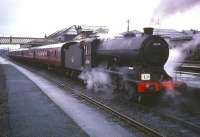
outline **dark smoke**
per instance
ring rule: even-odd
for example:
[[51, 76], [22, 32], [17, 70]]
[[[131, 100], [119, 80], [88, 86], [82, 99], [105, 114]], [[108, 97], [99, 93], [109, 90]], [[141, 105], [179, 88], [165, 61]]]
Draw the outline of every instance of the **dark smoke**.
[[164, 17], [172, 15], [177, 13], [178, 12], [184, 12], [197, 5], [200, 4], [200, 0], [161, 0], [160, 3], [156, 9], [154, 13], [154, 17], [157, 16], [161, 17], [159, 18], [164, 18]]

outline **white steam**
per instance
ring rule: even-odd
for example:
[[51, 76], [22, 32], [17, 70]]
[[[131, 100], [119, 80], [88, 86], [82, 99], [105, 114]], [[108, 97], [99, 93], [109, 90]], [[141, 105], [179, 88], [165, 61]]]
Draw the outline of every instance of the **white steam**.
[[95, 92], [108, 89], [110, 87], [111, 83], [111, 79], [108, 73], [104, 72], [103, 69], [99, 68], [95, 68], [90, 71], [88, 71], [82, 72], [79, 76], [79, 78], [83, 80], [86, 84], [87, 85], [87, 89], [92, 90], [96, 91]]
[[176, 71], [180, 64], [180, 63], [184, 62], [184, 61], [187, 56], [188, 55], [184, 52], [187, 50], [194, 50], [200, 43], [200, 34], [197, 34], [193, 36], [193, 40], [190, 41], [181, 45], [180, 46], [173, 49], [170, 49], [169, 57], [167, 62], [164, 67], [168, 74], [173, 77], [174, 76], [174, 72]]

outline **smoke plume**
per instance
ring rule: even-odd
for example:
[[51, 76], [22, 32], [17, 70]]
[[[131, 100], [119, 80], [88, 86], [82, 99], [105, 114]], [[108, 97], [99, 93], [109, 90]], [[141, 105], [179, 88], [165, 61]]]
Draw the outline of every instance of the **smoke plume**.
[[175, 14], [178, 12], [184, 12], [199, 4], [200, 4], [200, 0], [161, 0], [159, 5], [158, 6], [155, 10], [154, 13], [154, 17], [158, 17], [159, 16], [161, 18]]
[[181, 45], [180, 46], [173, 49], [170, 49], [170, 52], [168, 60], [166, 64], [165, 65], [165, 69], [170, 76], [174, 76], [174, 73], [177, 69], [180, 64], [180, 63], [184, 62], [184, 61], [187, 56], [187, 53], [186, 55], [185, 51], [190, 50], [194, 50], [200, 43], [200, 34], [196, 34], [193, 36], [193, 40], [190, 41]]

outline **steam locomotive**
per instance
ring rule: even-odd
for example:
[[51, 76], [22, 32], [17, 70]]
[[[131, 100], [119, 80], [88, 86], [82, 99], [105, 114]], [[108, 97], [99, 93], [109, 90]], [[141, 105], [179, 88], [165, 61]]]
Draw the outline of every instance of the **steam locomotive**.
[[79, 74], [84, 71], [88, 72], [95, 68], [102, 67], [104, 72], [109, 74], [112, 78], [114, 90], [117, 91], [123, 91], [127, 99], [135, 99], [139, 102], [144, 94], [156, 94], [160, 93], [165, 90], [173, 89], [174, 85], [170, 76], [165, 72], [164, 67], [169, 55], [169, 46], [166, 41], [162, 38], [153, 34], [153, 28], [145, 28], [144, 32], [141, 36], [131, 35], [125, 35], [125, 36], [112, 39], [88, 38], [80, 40], [72, 41], [64, 43], [29, 48], [25, 49], [21, 49], [9, 52], [9, 56], [16, 59], [29, 61], [47, 65], [50, 66], [64, 68], [66, 72], [70, 75]]

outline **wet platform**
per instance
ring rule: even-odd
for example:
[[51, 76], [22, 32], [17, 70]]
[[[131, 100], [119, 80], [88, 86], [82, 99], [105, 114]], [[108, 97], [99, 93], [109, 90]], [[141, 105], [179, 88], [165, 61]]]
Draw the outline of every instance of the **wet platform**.
[[8, 64], [1, 64], [0, 66], [3, 71], [5, 76], [6, 90], [8, 93], [8, 110], [9, 116], [10, 136], [15, 137], [49, 137], [84, 137], [88, 136], [79, 126], [56, 105], [45, 95], [37, 85], [27, 78], [27, 77], [12, 66]]

